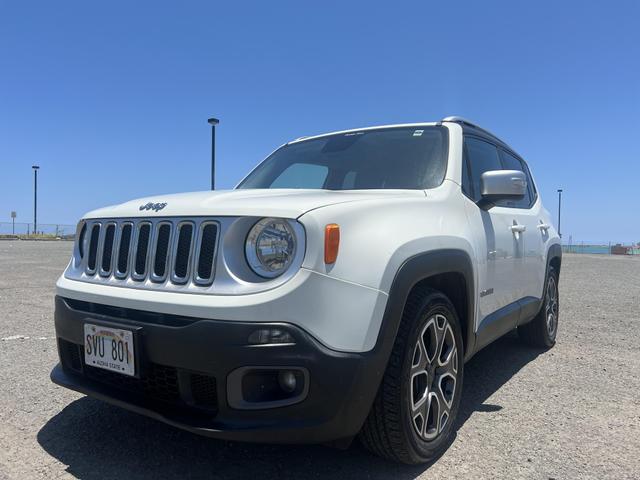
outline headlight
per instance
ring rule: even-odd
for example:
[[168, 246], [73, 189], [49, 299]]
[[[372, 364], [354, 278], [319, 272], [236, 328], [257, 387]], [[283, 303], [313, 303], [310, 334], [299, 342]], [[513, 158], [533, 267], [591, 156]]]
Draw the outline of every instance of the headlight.
[[264, 218], [256, 223], [249, 232], [245, 246], [245, 251], [248, 264], [255, 273], [265, 278], [274, 278], [284, 273], [290, 265], [294, 257], [296, 249], [296, 240], [294, 231], [286, 220], [274, 218]]

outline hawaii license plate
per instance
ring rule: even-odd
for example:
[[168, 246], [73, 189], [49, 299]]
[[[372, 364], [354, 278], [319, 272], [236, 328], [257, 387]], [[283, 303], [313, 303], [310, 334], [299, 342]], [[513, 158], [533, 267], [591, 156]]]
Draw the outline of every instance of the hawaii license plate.
[[85, 364], [91, 366], [120, 373], [126, 375], [131, 376], [135, 376], [134, 336], [132, 331], [127, 330], [96, 325], [88, 323], [84, 325], [84, 342]]

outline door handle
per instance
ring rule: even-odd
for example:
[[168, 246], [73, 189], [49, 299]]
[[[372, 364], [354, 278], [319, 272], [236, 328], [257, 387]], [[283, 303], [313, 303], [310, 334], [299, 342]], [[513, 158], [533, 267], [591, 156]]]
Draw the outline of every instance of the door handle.
[[543, 229], [545, 232], [551, 228], [551, 225], [542, 223], [538, 225], [537, 228], [542, 231]]
[[509, 227], [512, 232], [515, 233], [521, 233], [526, 231], [526, 226], [524, 225], [520, 225], [516, 224]]

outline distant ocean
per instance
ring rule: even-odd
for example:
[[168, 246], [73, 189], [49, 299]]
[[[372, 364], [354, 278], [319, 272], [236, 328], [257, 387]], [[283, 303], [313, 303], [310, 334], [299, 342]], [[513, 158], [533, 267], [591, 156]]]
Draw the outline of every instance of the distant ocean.
[[599, 254], [610, 254], [610, 247], [607, 245], [563, 245], [563, 251], [569, 253]]
[[[609, 245], [563, 245], [563, 252], [569, 253], [592, 254], [610, 254], [610, 249]], [[640, 249], [636, 248], [628, 253], [636, 255], [640, 254]]]

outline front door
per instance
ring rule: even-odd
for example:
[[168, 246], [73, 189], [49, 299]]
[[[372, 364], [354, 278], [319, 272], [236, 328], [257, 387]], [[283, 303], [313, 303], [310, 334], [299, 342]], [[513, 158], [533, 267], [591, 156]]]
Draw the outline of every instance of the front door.
[[515, 216], [515, 208], [504, 206], [496, 206], [488, 210], [481, 209], [476, 204], [480, 199], [480, 179], [483, 172], [504, 169], [496, 146], [479, 138], [468, 135], [465, 139], [465, 161], [463, 165], [463, 191], [469, 200], [466, 204], [467, 216], [472, 230], [476, 236], [478, 267], [478, 284], [476, 326], [476, 331], [482, 322], [502, 308], [511, 309], [517, 323], [518, 306], [516, 302], [524, 296], [525, 282], [521, 274], [525, 270], [524, 261], [524, 228]]

